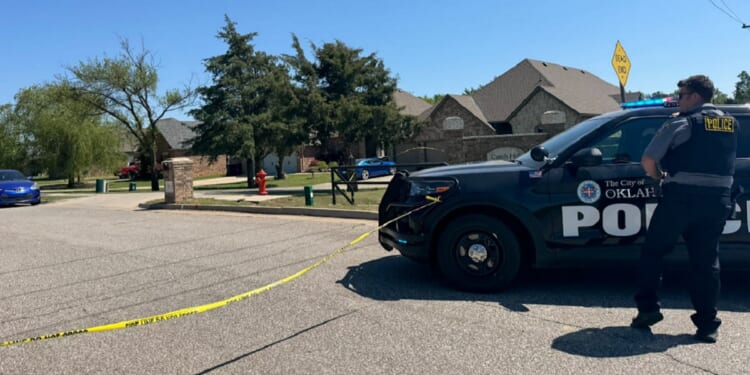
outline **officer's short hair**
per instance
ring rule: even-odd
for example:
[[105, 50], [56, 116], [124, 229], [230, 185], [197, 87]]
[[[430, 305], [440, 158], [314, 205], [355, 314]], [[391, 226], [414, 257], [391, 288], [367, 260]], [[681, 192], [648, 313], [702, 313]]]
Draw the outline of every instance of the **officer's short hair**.
[[708, 77], [704, 75], [694, 75], [680, 81], [676, 84], [680, 88], [686, 88], [692, 92], [698, 93], [702, 97], [705, 102], [710, 102], [713, 96], [714, 92], [714, 85]]

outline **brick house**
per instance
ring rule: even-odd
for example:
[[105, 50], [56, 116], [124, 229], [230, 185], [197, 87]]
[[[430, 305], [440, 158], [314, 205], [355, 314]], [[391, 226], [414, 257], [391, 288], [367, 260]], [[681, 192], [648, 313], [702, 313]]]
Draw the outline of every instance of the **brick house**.
[[157, 138], [157, 158], [159, 162], [174, 157], [185, 157], [190, 158], [193, 162], [192, 168], [194, 177], [227, 175], [230, 167], [227, 163], [227, 157], [223, 155], [219, 157], [212, 163], [209, 156], [193, 155], [191, 152], [191, 141], [196, 135], [193, 129], [199, 122], [197, 121], [180, 121], [173, 118], [164, 118], [157, 121], [156, 126], [159, 131]]
[[[451, 163], [498, 159], [510, 159], [515, 157], [559, 132], [581, 121], [594, 116], [619, 109], [620, 95], [619, 87], [610, 84], [584, 70], [530, 59], [524, 60], [471, 95], [447, 95], [438, 103], [418, 115], [427, 124], [412, 140], [396, 147], [394, 158], [400, 163], [447, 161]], [[628, 93], [625, 100], [637, 100], [640, 93]]]

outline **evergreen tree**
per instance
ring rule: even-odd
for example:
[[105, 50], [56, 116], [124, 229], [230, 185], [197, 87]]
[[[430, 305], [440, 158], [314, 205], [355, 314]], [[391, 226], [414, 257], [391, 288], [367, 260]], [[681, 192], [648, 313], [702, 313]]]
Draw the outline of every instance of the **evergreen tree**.
[[743, 70], [738, 76], [739, 80], [735, 86], [734, 99], [735, 103], [742, 104], [750, 102], [750, 74]]
[[286, 60], [291, 66], [295, 74], [293, 75], [301, 102], [300, 115], [305, 118], [315, 140], [319, 143], [324, 152], [328, 151], [331, 138], [337, 134], [349, 143], [364, 141], [387, 147], [412, 135], [417, 125], [416, 118], [401, 115], [393, 99], [397, 83], [383, 63], [374, 53], [362, 57], [363, 50], [349, 47], [340, 41], [325, 44], [321, 47], [310, 45], [315, 57], [314, 62], [307, 59], [297, 37], [293, 35], [293, 47], [296, 52], [296, 56], [286, 56]]
[[253, 42], [258, 33], [240, 34], [229, 17], [225, 16], [226, 24], [217, 35], [228, 45], [226, 53], [205, 59], [205, 68], [212, 76], [213, 84], [196, 90], [203, 102], [201, 107], [190, 112], [200, 123], [196, 128], [197, 135], [193, 144], [194, 151], [216, 158], [222, 154], [248, 159], [248, 187], [255, 187], [254, 174], [258, 169], [255, 164], [272, 152], [276, 152], [281, 160], [293, 150], [294, 146], [301, 144], [306, 140], [306, 134], [290, 114], [289, 108], [296, 103], [288, 72], [278, 58], [255, 49]]

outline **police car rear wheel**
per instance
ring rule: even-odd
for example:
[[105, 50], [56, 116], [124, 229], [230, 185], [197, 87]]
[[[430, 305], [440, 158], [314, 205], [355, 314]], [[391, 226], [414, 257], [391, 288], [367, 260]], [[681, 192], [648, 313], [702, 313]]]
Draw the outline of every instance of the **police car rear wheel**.
[[437, 263], [442, 274], [450, 284], [460, 289], [481, 292], [489, 292], [501, 290], [509, 285], [516, 278], [521, 266], [521, 253], [517, 238], [509, 228], [498, 219], [483, 215], [468, 215], [457, 219], [448, 225], [439, 240], [437, 251]]

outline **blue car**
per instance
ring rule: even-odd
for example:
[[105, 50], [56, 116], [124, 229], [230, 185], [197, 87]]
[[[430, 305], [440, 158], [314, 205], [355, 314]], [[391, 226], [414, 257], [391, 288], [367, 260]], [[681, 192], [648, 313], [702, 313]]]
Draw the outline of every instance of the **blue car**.
[[385, 175], [390, 175], [395, 174], [396, 171], [395, 162], [378, 158], [366, 158], [364, 159], [358, 159], [354, 162], [356, 166], [366, 166], [369, 168], [356, 168], [355, 171], [357, 179], [366, 180], [371, 177], [375, 177]]
[[26, 177], [20, 172], [16, 170], [0, 169], [0, 205], [12, 205], [20, 203], [27, 203], [33, 205], [41, 203], [41, 196], [39, 188], [37, 184]]

